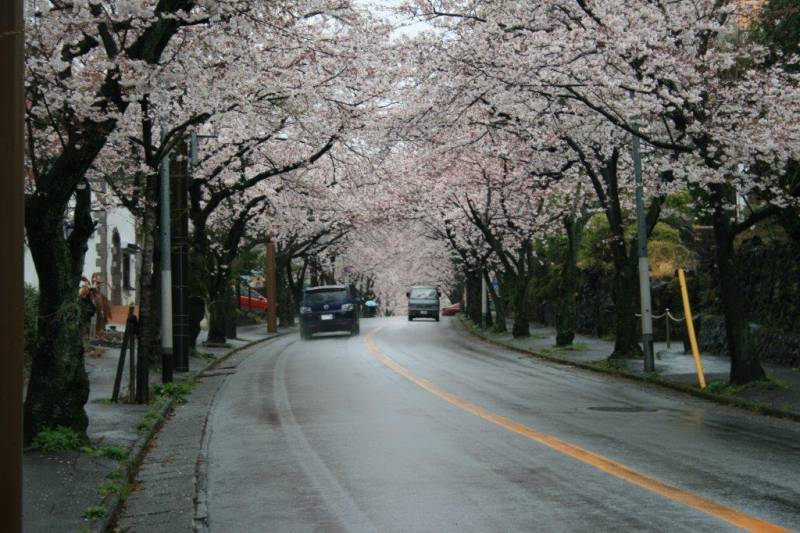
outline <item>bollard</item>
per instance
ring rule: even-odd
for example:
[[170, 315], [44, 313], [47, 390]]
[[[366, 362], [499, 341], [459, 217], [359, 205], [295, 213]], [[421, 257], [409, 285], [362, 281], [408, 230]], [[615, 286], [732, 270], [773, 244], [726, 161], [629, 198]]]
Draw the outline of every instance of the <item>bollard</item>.
[[700, 387], [703, 390], [706, 386], [705, 378], [694, 328], [688, 292], [684, 271], [679, 268], [678, 274], [685, 315], [686, 325], [691, 345]]

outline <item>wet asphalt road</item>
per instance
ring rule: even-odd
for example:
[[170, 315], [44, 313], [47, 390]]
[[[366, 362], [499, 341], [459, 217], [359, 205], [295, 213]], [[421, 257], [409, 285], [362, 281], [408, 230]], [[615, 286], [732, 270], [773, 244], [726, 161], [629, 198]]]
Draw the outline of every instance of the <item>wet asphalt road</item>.
[[451, 321], [409, 323], [402, 318], [362, 320], [360, 337], [320, 336], [304, 342], [295, 333], [262, 346], [239, 365], [219, 390], [209, 418], [207, 498], [210, 531], [296, 531], [727, 531], [755, 517], [768, 523], [748, 522], [753, 530], [770, 524], [800, 530], [800, 424], [754, 415], [611, 377], [538, 361], [482, 343], [463, 332]]

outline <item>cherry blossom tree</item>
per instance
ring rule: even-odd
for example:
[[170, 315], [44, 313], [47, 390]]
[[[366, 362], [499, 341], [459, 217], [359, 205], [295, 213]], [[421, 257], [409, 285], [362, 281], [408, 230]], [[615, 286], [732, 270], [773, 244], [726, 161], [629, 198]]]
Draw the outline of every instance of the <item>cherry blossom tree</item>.
[[[191, 127], [206, 124], [216, 128], [219, 141], [206, 152], [193, 180], [196, 243], [203, 244], [203, 225], [215, 207], [261, 181], [314, 163], [332, 146], [345, 128], [360, 128], [361, 106], [381, 93], [382, 75], [358, 84], [381, 60], [380, 53], [364, 60], [364, 51], [373, 49], [382, 37], [381, 28], [357, 13], [347, 1], [278, 2], [266, 6], [253, 1], [199, 2], [185, 1], [80, 3], [54, 1], [40, 1], [29, 18], [28, 99], [28, 164], [30, 172], [27, 235], [46, 300], [42, 308], [53, 334], [42, 339], [35, 359], [26, 411], [26, 436], [28, 440], [42, 427], [58, 423], [84, 430], [86, 421], [82, 408], [87, 392], [78, 332], [67, 315], [76, 298], [77, 276], [59, 265], [81, 265], [86, 242], [93, 229], [85, 207], [88, 196], [87, 179], [104, 178], [142, 222], [143, 239], [142, 318], [148, 338], [142, 340], [146, 348], [156, 344], [153, 267], [159, 255], [155, 241], [157, 170], [170, 152], [179, 152]], [[76, 197], [75, 222], [69, 240], [63, 236], [62, 223], [69, 201]]]
[[[523, 123], [532, 137], [543, 134], [539, 119], [544, 110], [561, 121], [563, 105], [571, 107], [579, 120], [607, 123], [603, 133], [575, 146], [590, 156], [601, 155], [597, 170], [618, 172], [625, 151], [620, 150], [626, 135], [639, 135], [658, 160], [648, 226], [653, 227], [665, 192], [671, 187], [689, 188], [708, 212], [714, 229], [720, 285], [732, 361], [731, 380], [739, 384], [764, 376], [759, 363], [746, 349], [746, 327], [735, 287], [734, 237], [754, 224], [785, 211], [797, 198], [796, 184], [789, 178], [797, 152], [797, 82], [785, 69], [764, 66], [765, 49], [741, 37], [738, 25], [748, 14], [738, 13], [739, 2], [673, 2], [666, 4], [637, 1], [562, 1], [535, 4], [420, 1], [409, 5], [407, 10], [440, 26], [447, 38], [436, 50], [437, 66], [430, 71], [454, 73], [471, 82], [449, 87], [464, 102], [475, 105], [487, 102], [515, 128]], [[763, 202], [745, 220], [734, 220], [735, 191]]]
[[[227, 14], [225, 7], [179, 0], [112, 5], [87, 2], [73, 2], [39, 1], [26, 18], [27, 57], [26, 66], [26, 89], [28, 104], [26, 113], [28, 186], [26, 194], [26, 235], [40, 283], [39, 330], [48, 334], [39, 336], [34, 352], [25, 408], [25, 441], [30, 442], [43, 427], [62, 425], [84, 432], [88, 422], [83, 407], [88, 395], [88, 382], [83, 363], [83, 353], [76, 307], [78, 283], [87, 241], [93, 230], [88, 208], [89, 194], [87, 179], [90, 169], [131, 102], [129, 83], [147, 76], [164, 59], [162, 55], [173, 37], [183, 29]], [[74, 197], [75, 207], [71, 232], [65, 236], [64, 221], [68, 206]]]

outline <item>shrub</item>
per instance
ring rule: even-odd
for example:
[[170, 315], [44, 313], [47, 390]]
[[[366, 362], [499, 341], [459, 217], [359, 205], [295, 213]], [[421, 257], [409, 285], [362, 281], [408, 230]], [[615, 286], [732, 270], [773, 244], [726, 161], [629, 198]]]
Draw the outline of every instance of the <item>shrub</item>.
[[120, 461], [128, 459], [128, 453], [125, 448], [114, 446], [109, 446], [105, 447], [96, 448], [92, 447], [85, 447], [81, 449], [88, 454], [97, 457], [102, 457]]
[[55, 428], [48, 428], [40, 431], [32, 443], [33, 447], [37, 448], [45, 452], [50, 452], [72, 450], [77, 450], [81, 448], [84, 443], [84, 439], [82, 435], [69, 427], [59, 426]]
[[104, 506], [98, 505], [94, 505], [87, 507], [83, 514], [84, 518], [92, 521], [102, 519], [106, 514], [106, 510]]
[[194, 384], [193, 382], [181, 382], [179, 383], [175, 383], [157, 384], [153, 386], [153, 391], [156, 396], [167, 397], [172, 399], [177, 403], [181, 404], [186, 402], [186, 398], [192, 391]]

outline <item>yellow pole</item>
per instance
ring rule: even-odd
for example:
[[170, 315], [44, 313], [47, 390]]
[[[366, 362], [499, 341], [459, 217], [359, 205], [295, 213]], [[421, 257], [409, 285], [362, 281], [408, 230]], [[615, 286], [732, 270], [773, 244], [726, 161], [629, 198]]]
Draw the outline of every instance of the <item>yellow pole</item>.
[[706, 385], [701, 359], [696, 338], [687, 288], [684, 271], [679, 268], [678, 273], [685, 316], [686, 324], [697, 374], [699, 380], [700, 388], [704, 389]]

